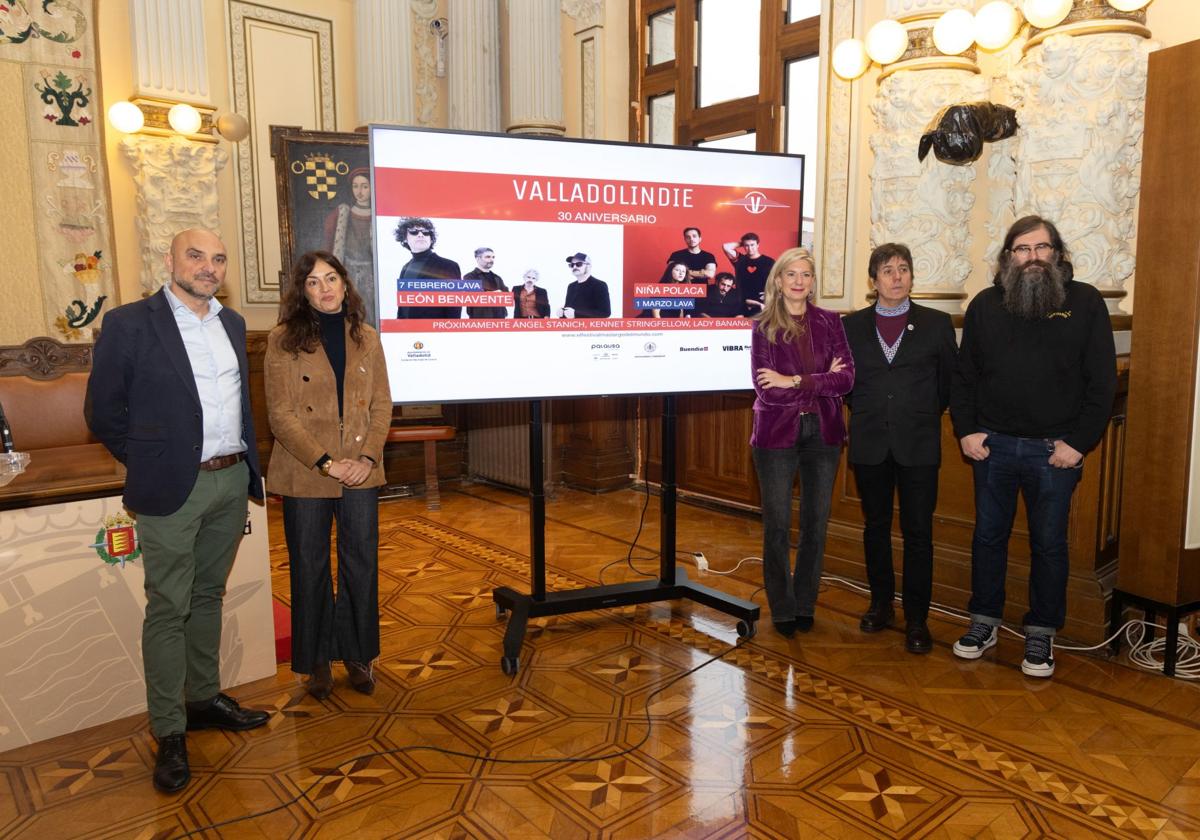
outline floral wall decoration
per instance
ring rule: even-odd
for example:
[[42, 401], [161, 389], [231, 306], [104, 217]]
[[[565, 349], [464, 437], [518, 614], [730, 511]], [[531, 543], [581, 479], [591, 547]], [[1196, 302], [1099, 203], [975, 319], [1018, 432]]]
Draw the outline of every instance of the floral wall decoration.
[[115, 304], [117, 283], [113, 273], [110, 203], [102, 135], [103, 112], [97, 75], [96, 11], [92, 0], [0, 0], [0, 100], [8, 115], [23, 107], [24, 119], [8, 119], [3, 136], [7, 173], [13, 188], [6, 191], [5, 235], [14, 256], [0, 280], [21, 289], [13, 312], [0, 318], [0, 344], [18, 343], [38, 332], [67, 341], [90, 341], [105, 312]]

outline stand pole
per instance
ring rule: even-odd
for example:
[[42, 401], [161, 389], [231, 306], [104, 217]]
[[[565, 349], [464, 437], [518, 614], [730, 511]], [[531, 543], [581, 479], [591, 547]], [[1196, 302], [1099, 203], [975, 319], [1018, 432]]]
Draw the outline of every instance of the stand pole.
[[668, 600], [689, 599], [737, 618], [736, 631], [741, 638], [751, 638], [755, 633], [761, 609], [755, 604], [689, 580], [686, 571], [676, 567], [676, 505], [675, 464], [676, 430], [675, 395], [664, 395], [662, 422], [662, 475], [660, 505], [660, 573], [657, 579], [546, 593], [545, 516], [542, 410], [540, 401], [530, 401], [529, 459], [530, 471], [530, 594], [518, 593], [510, 587], [498, 587], [492, 592], [498, 618], [509, 617], [503, 642], [502, 669], [506, 675], [515, 675], [519, 669], [519, 658], [529, 618], [565, 614]]

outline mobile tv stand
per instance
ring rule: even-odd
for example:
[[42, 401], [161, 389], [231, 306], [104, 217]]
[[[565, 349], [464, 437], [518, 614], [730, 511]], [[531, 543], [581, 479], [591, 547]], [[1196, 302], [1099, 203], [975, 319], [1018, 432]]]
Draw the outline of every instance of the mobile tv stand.
[[739, 619], [736, 628], [739, 637], [746, 639], [754, 636], [761, 609], [752, 602], [737, 598], [689, 579], [685, 570], [676, 567], [676, 495], [675, 472], [676, 417], [674, 395], [663, 396], [662, 433], [662, 469], [660, 507], [660, 566], [658, 579], [546, 593], [544, 465], [541, 401], [530, 401], [530, 425], [529, 440], [531, 594], [519, 593], [509, 587], [498, 587], [492, 592], [498, 619], [508, 615], [508, 623], [503, 642], [502, 671], [509, 676], [519, 671], [519, 657], [529, 619], [669, 600], [688, 599]]

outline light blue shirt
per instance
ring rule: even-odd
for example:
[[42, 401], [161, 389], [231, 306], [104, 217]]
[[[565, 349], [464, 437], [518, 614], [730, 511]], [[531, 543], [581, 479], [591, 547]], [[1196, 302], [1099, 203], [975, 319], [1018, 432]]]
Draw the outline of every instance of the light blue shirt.
[[247, 451], [242, 429], [241, 378], [237, 355], [218, 315], [223, 307], [215, 298], [209, 301], [209, 312], [201, 319], [173, 294], [171, 287], [168, 283], [164, 288], [165, 295], [172, 308], [194, 377], [201, 404], [203, 431], [203, 443], [199, 461], [205, 461], [216, 457]]

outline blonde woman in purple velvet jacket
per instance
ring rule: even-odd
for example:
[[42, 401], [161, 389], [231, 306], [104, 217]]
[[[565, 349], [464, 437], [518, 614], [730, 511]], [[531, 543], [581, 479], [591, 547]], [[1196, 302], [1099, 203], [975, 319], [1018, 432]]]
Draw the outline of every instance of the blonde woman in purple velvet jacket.
[[[852, 389], [854, 377], [853, 361], [839, 315], [811, 303], [816, 274], [814, 257], [807, 249], [793, 248], [780, 255], [767, 278], [765, 304], [752, 332], [752, 365], [756, 392], [751, 443], [762, 499], [764, 535], [763, 560], [764, 587], [775, 628], [786, 637], [811, 629], [822, 566], [827, 524], [840, 451], [846, 435], [842, 412], [843, 396]], [[789, 532], [793, 484], [799, 472], [801, 486], [800, 538], [794, 571], [790, 562]]]

